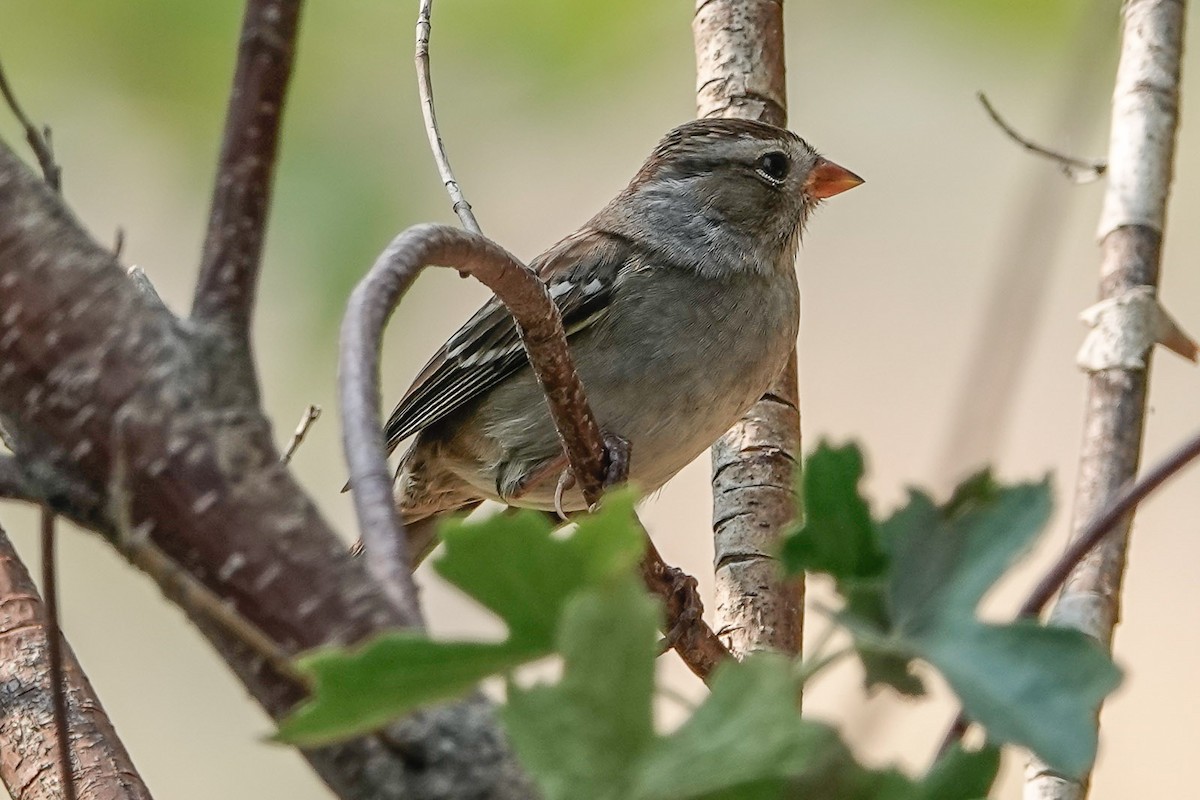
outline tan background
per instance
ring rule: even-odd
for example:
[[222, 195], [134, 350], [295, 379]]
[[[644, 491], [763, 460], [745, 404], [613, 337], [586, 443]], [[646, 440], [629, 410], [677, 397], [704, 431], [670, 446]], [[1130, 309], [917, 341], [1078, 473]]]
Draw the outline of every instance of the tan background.
[[[1001, 137], [972, 98], [982, 88], [1023, 131], [1074, 152], [1103, 155], [1114, 58], [1116, 3], [1042, 2], [848, 1], [787, 4], [792, 127], [833, 158], [865, 176], [867, 185], [828, 204], [812, 223], [801, 260], [804, 317], [800, 339], [805, 441], [858, 439], [870, 451], [870, 489], [881, 511], [897, 502], [906, 484], [946, 489], [968, 464], [990, 459], [1006, 479], [1055, 474], [1059, 511], [1036, 557], [987, 603], [994, 614], [1006, 613], [1062, 544], [1079, 434], [1083, 379], [1072, 360], [1084, 330], [1074, 317], [1094, 299], [1098, 254], [1094, 241], [1102, 184], [1075, 187]], [[580, 223], [622, 186], [663, 131], [691, 115], [690, 3], [462, 0], [438, 5], [433, 44], [441, 120], [459, 175], [488, 234], [529, 257]], [[256, 332], [266, 396], [281, 443], [310, 401], [328, 410], [295, 461], [295, 470], [348, 538], [353, 537], [332, 403], [335, 325], [348, 288], [391, 234], [416, 221], [453, 221], [425, 149], [409, 61], [415, 3], [312, 3], [307, 10], [278, 183]], [[0, 0], [0, 54], [30, 114], [53, 125], [69, 202], [101, 242], [125, 228], [127, 262], [142, 264], [173, 308], [189, 304], [240, 12], [236, 2]], [[70, 532], [61, 546], [66, 630], [152, 790], [164, 798], [326, 797], [327, 793], [292, 752], [260, 742], [271, 726], [204, 644], [150, 585], [90, 535]], [[1103, 716], [1105, 732], [1094, 797], [1189, 796], [1200, 645], [1196, 474], [1188, 474], [1164, 491], [1139, 517], [1117, 654], [1130, 676]], [[853, 669], [824, 678], [808, 696], [811, 713], [842, 722], [873, 762], [925, 765], [951, 713], [947, 705], [905, 707], [886, 696], [864, 703]], [[397, 397], [422, 361], [483, 299], [481, 288], [443, 273], [424, 276], [391, 328], [386, 381], [387, 396]], [[1196, 104], [1187, 102], [1165, 260], [1163, 298], [1184, 325], [1200, 331], [1199, 157], [1191, 135]], [[710, 586], [706, 457], [647, 502], [644, 513], [665, 555]], [[1197, 371], [1174, 356], [1156, 358], [1146, 453], [1156, 458], [1196, 427]], [[435, 631], [450, 633], [488, 631], [489, 622], [422, 572]], [[980, 341], [982, 318], [1000, 270], [1018, 273], [1004, 325]], [[951, 420], [962, 409], [967, 366], [983, 359], [987, 375], [970, 381], [966, 404], [985, 413], [969, 440], [949, 441]], [[0, 518], [36, 566], [33, 516], [5, 505]], [[989, 381], [999, 375], [1022, 331], [1031, 340], [1011, 380]], [[678, 664], [667, 663], [664, 677], [695, 697], [700, 689]], [[1015, 797], [1022, 755], [1008, 753], [1005, 797]], [[12, 121], [0, 113], [0, 135], [19, 144]]]

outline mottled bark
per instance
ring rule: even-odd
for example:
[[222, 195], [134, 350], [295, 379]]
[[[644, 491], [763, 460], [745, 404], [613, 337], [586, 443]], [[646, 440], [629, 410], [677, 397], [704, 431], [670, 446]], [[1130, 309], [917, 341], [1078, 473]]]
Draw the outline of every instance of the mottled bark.
[[[0, 529], [0, 779], [14, 800], [56, 800], [63, 796], [48, 661], [47, 614], [37, 589], [3, 529]], [[62, 664], [69, 723], [68, 732], [76, 793], [80, 800], [149, 800], [149, 793], [72, 651], [64, 642]]]
[[[764, 648], [798, 654], [802, 640], [803, 582], [783, 580], [773, 555], [782, 528], [797, 517], [793, 488], [800, 450], [799, 399], [796, 356], [794, 350], [786, 368], [766, 395], [712, 448], [716, 598], [714, 627], [736, 656]], [[697, 114], [701, 117], [723, 116], [756, 119], [780, 126], [787, 124], [782, 0], [697, 0], [693, 26], [697, 65]]]
[[232, 88], [230, 94], [206, 237], [193, 302], [192, 317], [197, 323], [212, 325], [225, 340], [228, 356], [245, 376], [240, 383], [258, 393], [251, 353], [250, 330], [269, 210], [284, 105], [295, 52], [301, 0], [248, 0], [245, 9]]
[[[1185, 13], [1183, 0], [1128, 0], [1125, 4], [1121, 55], [1115, 84], [1108, 163], [1108, 184], [1100, 222], [1101, 254], [1100, 299], [1115, 298], [1138, 287], [1158, 285], [1162, 242], [1178, 121], [1179, 83]], [[1151, 342], [1145, 343], [1141, 369], [1124, 364], [1094, 370], [1089, 374], [1082, 446], [1072, 518], [1072, 534], [1077, 537], [1090, 520], [1101, 512], [1135, 475], [1139, 464], [1145, 413]], [[1050, 617], [1051, 624], [1080, 628], [1110, 647], [1119, 616], [1120, 593], [1132, 519], [1130, 514], [1073, 570]], [[1028, 769], [1025, 797], [1036, 800], [1083, 797], [1087, 786], [1051, 773], [1043, 764], [1034, 762]]]
[[[15, 435], [26, 476], [68, 475], [85, 489], [73, 516], [100, 520], [110, 536], [146, 536], [178, 565], [233, 607], [286, 654], [325, 644], [351, 643], [404, 622], [281, 464], [269, 426], [238, 373], [229, 371], [223, 342], [180, 322], [142, 295], [106, 250], [90, 240], [47, 186], [0, 144], [0, 423]], [[304, 754], [341, 797], [525, 797], [530, 793], [481, 700], [439, 711], [437, 758], [415, 761], [374, 736]], [[302, 697], [302, 689], [211, 620], [199, 615], [194, 620], [268, 712], [279, 718]], [[419, 720], [398, 725], [399, 735], [419, 729]], [[471, 770], [464, 765], [465, 753], [479, 754]], [[419, 791], [424, 785], [440, 785], [442, 794]], [[113, 521], [125, 517], [131, 525], [122, 531]], [[436, 744], [416, 736], [417, 747]]]

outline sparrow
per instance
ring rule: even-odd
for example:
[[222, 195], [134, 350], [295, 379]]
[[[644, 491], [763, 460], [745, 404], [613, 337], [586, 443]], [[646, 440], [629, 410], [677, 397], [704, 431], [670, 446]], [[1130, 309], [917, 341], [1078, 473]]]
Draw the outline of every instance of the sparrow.
[[[560, 312], [575, 365], [600, 428], [630, 443], [629, 481], [647, 493], [655, 491], [710, 446], [760, 398], [783, 367], [797, 339], [800, 313], [795, 261], [805, 221], [821, 201], [863, 183], [860, 177], [823, 157], [794, 133], [762, 122], [734, 119], [702, 119], [684, 123], [666, 134], [624, 190], [588, 222], [535, 259], [530, 266], [545, 283]], [[436, 520], [448, 512], [471, 510], [485, 500], [561, 513], [587, 508], [578, 490], [562, 491], [567, 460], [511, 316], [494, 296], [433, 355], [390, 416], [385, 431], [389, 453], [409, 437], [416, 437], [399, 462], [392, 495], [406, 528], [414, 567], [436, 546]]]

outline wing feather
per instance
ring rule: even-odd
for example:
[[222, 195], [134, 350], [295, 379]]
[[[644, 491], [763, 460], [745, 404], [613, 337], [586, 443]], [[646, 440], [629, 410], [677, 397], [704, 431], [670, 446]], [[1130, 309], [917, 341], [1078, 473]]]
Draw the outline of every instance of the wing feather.
[[[459, 410], [529, 363], [512, 317], [494, 296], [435, 353], [392, 413], [385, 428], [389, 451], [407, 438]], [[568, 338], [600, 318], [607, 307], [620, 272], [628, 266], [633, 250], [628, 239], [615, 234], [591, 230], [572, 235], [541, 256], [531, 265], [549, 286], [551, 297], [558, 306]]]

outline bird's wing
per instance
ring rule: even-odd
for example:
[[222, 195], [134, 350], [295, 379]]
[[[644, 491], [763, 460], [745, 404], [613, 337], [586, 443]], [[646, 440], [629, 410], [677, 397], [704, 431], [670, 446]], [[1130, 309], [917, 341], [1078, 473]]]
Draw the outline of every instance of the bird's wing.
[[[418, 375], [384, 427], [389, 451], [403, 440], [456, 411], [526, 365], [528, 360], [512, 317], [500, 301], [493, 297], [439, 349]], [[547, 284], [550, 294], [559, 309], [568, 338], [599, 319], [607, 309], [618, 275], [629, 264], [631, 251], [628, 240], [614, 234], [590, 230], [571, 235], [541, 256], [531, 266]]]

